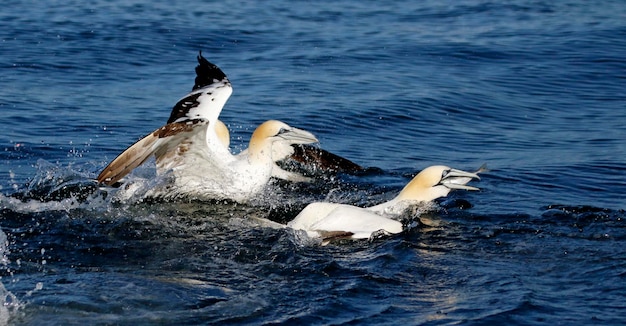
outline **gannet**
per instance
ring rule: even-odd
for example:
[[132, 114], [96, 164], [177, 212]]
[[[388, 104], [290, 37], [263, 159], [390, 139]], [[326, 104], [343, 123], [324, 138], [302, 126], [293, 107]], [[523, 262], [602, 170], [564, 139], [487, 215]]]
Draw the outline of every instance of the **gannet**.
[[[274, 142], [272, 146], [272, 158], [274, 162], [272, 170], [272, 177], [279, 179], [295, 182], [309, 182], [313, 179], [301, 173], [284, 169], [281, 165], [287, 166], [297, 164], [312, 175], [318, 173], [335, 173], [339, 172], [350, 173], [356, 173], [364, 170], [361, 166], [349, 160], [318, 147], [312, 145], [295, 143], [286, 139], [282, 139]], [[221, 143], [227, 148], [229, 148], [230, 140], [230, 135], [227, 127], [221, 120], [217, 120], [216, 130]], [[245, 149], [237, 155], [246, 155], [248, 149]]]
[[394, 217], [405, 213], [407, 208], [420, 202], [428, 202], [438, 198], [447, 196], [453, 190], [466, 190], [475, 191], [479, 188], [465, 185], [473, 179], [481, 180], [477, 174], [486, 171], [484, 165], [474, 172], [468, 172], [441, 165], [436, 165], [425, 168], [412, 179], [401, 191], [396, 197], [391, 200], [375, 206], [369, 207], [368, 210], [385, 216]]
[[302, 210], [292, 221], [288, 222], [287, 226], [293, 229], [306, 231], [308, 236], [314, 238], [320, 238], [325, 241], [341, 238], [363, 239], [378, 234], [396, 234], [403, 231], [403, 225], [399, 220], [410, 206], [423, 202], [428, 202], [438, 198], [447, 196], [454, 189], [479, 190], [478, 188], [466, 185], [471, 179], [480, 179], [477, 174], [485, 170], [481, 167], [477, 172], [467, 172], [440, 165], [425, 168], [412, 179], [394, 199], [375, 206], [363, 208], [344, 204], [320, 202], [311, 203]]
[[204, 148], [197, 149], [198, 146], [184, 146], [178, 147], [182, 154], [176, 153], [174, 157], [157, 157], [157, 171], [162, 174], [168, 172], [174, 177], [175, 187], [171, 187], [162, 197], [177, 197], [181, 195], [194, 198], [208, 198], [229, 199], [237, 201], [245, 201], [262, 191], [271, 178], [274, 164], [272, 156], [272, 145], [280, 142], [303, 143], [312, 143], [318, 141], [312, 133], [292, 127], [281, 121], [269, 120], [260, 125], [252, 134], [247, 151], [243, 154], [235, 155], [230, 154], [222, 156], [217, 160], [206, 153]]
[[270, 179], [273, 163], [271, 153], [273, 144], [277, 141], [287, 141], [294, 144], [307, 144], [319, 141], [311, 133], [290, 126], [283, 122], [271, 120], [264, 123], [256, 129], [251, 138], [247, 155], [234, 156], [224, 144], [223, 126], [218, 123], [219, 114], [232, 92], [232, 87], [226, 75], [216, 66], [207, 61], [200, 53], [198, 57], [199, 64], [196, 68], [196, 82], [191, 93], [179, 100], [174, 107], [166, 125], [152, 132], [132, 145], [111, 162], [98, 176], [98, 182], [108, 185], [115, 183], [154, 154], [156, 158], [157, 174], [171, 176], [173, 184], [157, 191], [156, 195], [165, 198], [175, 198], [180, 196], [205, 199], [229, 199], [237, 201], [245, 201], [262, 191]]
[[[274, 141], [271, 148], [272, 166], [271, 176], [275, 178], [296, 182], [308, 182], [312, 180], [310, 178], [298, 173], [285, 170], [275, 163], [280, 161], [287, 160], [290, 156], [294, 154], [293, 145], [297, 145], [301, 143], [287, 138], [281, 138]], [[222, 121], [218, 120], [216, 130], [221, 143], [227, 148], [229, 148], [230, 140], [230, 136], [228, 128]], [[248, 153], [249, 149], [247, 148], [235, 155], [238, 157], [245, 157]], [[254, 131], [259, 130], [257, 129], [264, 125], [262, 124]]]
[[224, 105], [232, 93], [232, 87], [226, 75], [216, 66], [206, 60], [201, 54], [197, 57], [199, 64], [196, 68], [196, 82], [191, 92], [177, 102], [173, 108], [170, 117], [165, 125], [151, 133], [132, 145], [109, 164], [97, 177], [98, 182], [108, 185], [114, 184], [135, 168], [143, 163], [153, 154], [158, 157], [174, 151], [182, 144], [189, 142], [192, 135], [198, 135], [201, 131], [206, 131], [203, 135], [206, 139], [207, 147], [214, 151], [219, 151], [223, 149], [222, 142], [216, 132], [217, 119]]
[[[307, 167], [308, 171], [321, 171], [325, 173], [332, 172], [347, 172], [352, 173], [364, 170], [360, 166], [344, 158], [319, 148], [286, 139], [277, 139], [272, 146], [272, 157], [275, 163], [278, 162], [284, 163], [297, 162]], [[213, 83], [215, 79], [212, 75], [217, 67], [204, 59], [200, 53], [198, 58], [199, 64], [196, 68], [196, 76], [192, 92], [207, 86]], [[286, 170], [277, 164], [274, 164], [272, 170], [272, 177], [289, 181], [300, 182], [312, 181], [310, 178], [298, 173]], [[230, 134], [228, 128], [222, 121], [218, 119], [215, 125], [215, 132], [218, 140], [226, 149], [230, 151]], [[166, 123], [172, 123], [180, 119], [181, 115], [186, 115], [184, 105], [178, 105], [173, 108], [170, 117]], [[245, 157], [247, 149], [238, 154]]]

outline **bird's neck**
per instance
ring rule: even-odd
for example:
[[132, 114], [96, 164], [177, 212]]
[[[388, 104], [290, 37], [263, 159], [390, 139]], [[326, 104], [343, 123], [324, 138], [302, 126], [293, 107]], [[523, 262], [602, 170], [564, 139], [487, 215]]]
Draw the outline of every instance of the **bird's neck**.
[[398, 216], [404, 214], [407, 210], [409, 208], [420, 203], [427, 203], [437, 198], [446, 196], [450, 190], [446, 187], [441, 185], [432, 187], [430, 186], [426, 186], [424, 183], [414, 179], [406, 185], [396, 197], [388, 201], [372, 207], [368, 208], [370, 210], [386, 216]]
[[262, 139], [253, 135], [250, 141], [248, 149], [248, 160], [252, 163], [264, 163], [272, 161], [272, 145], [270, 141], [266, 138]]
[[441, 197], [445, 197], [450, 191], [450, 189], [446, 187], [441, 185], [432, 187], [426, 187], [422, 184], [414, 180], [406, 185], [403, 189], [394, 200], [399, 201], [413, 201], [418, 202], [422, 201], [424, 202], [431, 201], [437, 198]]
[[226, 146], [220, 138], [215, 129], [208, 127], [205, 138], [207, 148], [206, 149], [211, 157], [217, 158], [224, 162], [229, 162], [231, 157], [233, 157], [228, 146]]

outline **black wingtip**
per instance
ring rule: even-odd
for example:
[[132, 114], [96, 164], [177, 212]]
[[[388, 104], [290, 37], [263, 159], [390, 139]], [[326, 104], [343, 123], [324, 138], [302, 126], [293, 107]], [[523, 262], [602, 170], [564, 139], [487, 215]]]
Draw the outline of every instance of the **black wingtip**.
[[192, 90], [195, 90], [228, 78], [226, 76], [219, 67], [211, 63], [202, 56], [202, 52], [200, 50], [197, 58], [198, 64], [195, 69], [196, 73], [195, 83]]
[[312, 145], [294, 144], [293, 146], [294, 152], [291, 156], [292, 159], [305, 165], [312, 166], [315, 171], [323, 171], [331, 173], [342, 173], [355, 174], [364, 171], [365, 169], [359, 165], [347, 159]]

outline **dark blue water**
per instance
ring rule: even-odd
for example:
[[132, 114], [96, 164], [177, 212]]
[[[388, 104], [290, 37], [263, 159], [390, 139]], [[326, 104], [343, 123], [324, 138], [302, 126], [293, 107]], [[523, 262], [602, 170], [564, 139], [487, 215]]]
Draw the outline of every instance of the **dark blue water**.
[[[626, 319], [626, 27], [626, 5], [621, 1], [506, 1], [397, 1], [383, 6], [377, 2], [343, 0], [315, 2], [188, 2], [176, 5], [166, 1], [5, 1], [0, 16], [0, 162], [1, 296], [0, 323], [37, 325], [70, 324], [443, 324], [622, 324]], [[253, 129], [265, 119], [279, 119], [317, 134], [322, 147], [374, 170], [359, 176], [342, 175], [310, 185], [282, 185], [281, 192], [255, 204], [119, 202], [87, 185], [107, 163], [135, 140], [164, 124], [174, 103], [192, 88], [197, 51], [221, 67], [233, 83], [234, 93], [220, 116], [231, 128], [234, 146], [243, 147]], [[285, 222], [313, 199], [371, 205], [393, 197], [418, 170], [436, 163], [473, 171], [485, 162], [490, 169], [477, 184], [481, 192], [456, 192], [420, 218], [421, 224], [404, 234], [371, 242], [346, 242], [320, 247], [302, 244], [292, 232], [261, 227], [252, 222], [256, 216]], [[153, 174], [153, 164], [137, 170], [135, 177]]]

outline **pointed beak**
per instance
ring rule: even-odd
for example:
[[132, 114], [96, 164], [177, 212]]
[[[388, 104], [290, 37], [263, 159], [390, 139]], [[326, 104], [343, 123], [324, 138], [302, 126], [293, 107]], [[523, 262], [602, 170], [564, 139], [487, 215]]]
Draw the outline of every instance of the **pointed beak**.
[[291, 129], [278, 135], [281, 138], [289, 141], [294, 144], [308, 144], [320, 142], [312, 133], [301, 129], [291, 127]]
[[450, 189], [456, 190], [460, 189], [465, 190], [481, 190], [476, 187], [465, 185], [473, 179], [481, 180], [478, 174], [481, 170], [473, 173], [455, 169], [450, 169], [448, 173], [443, 177], [440, 183], [441, 184]]

